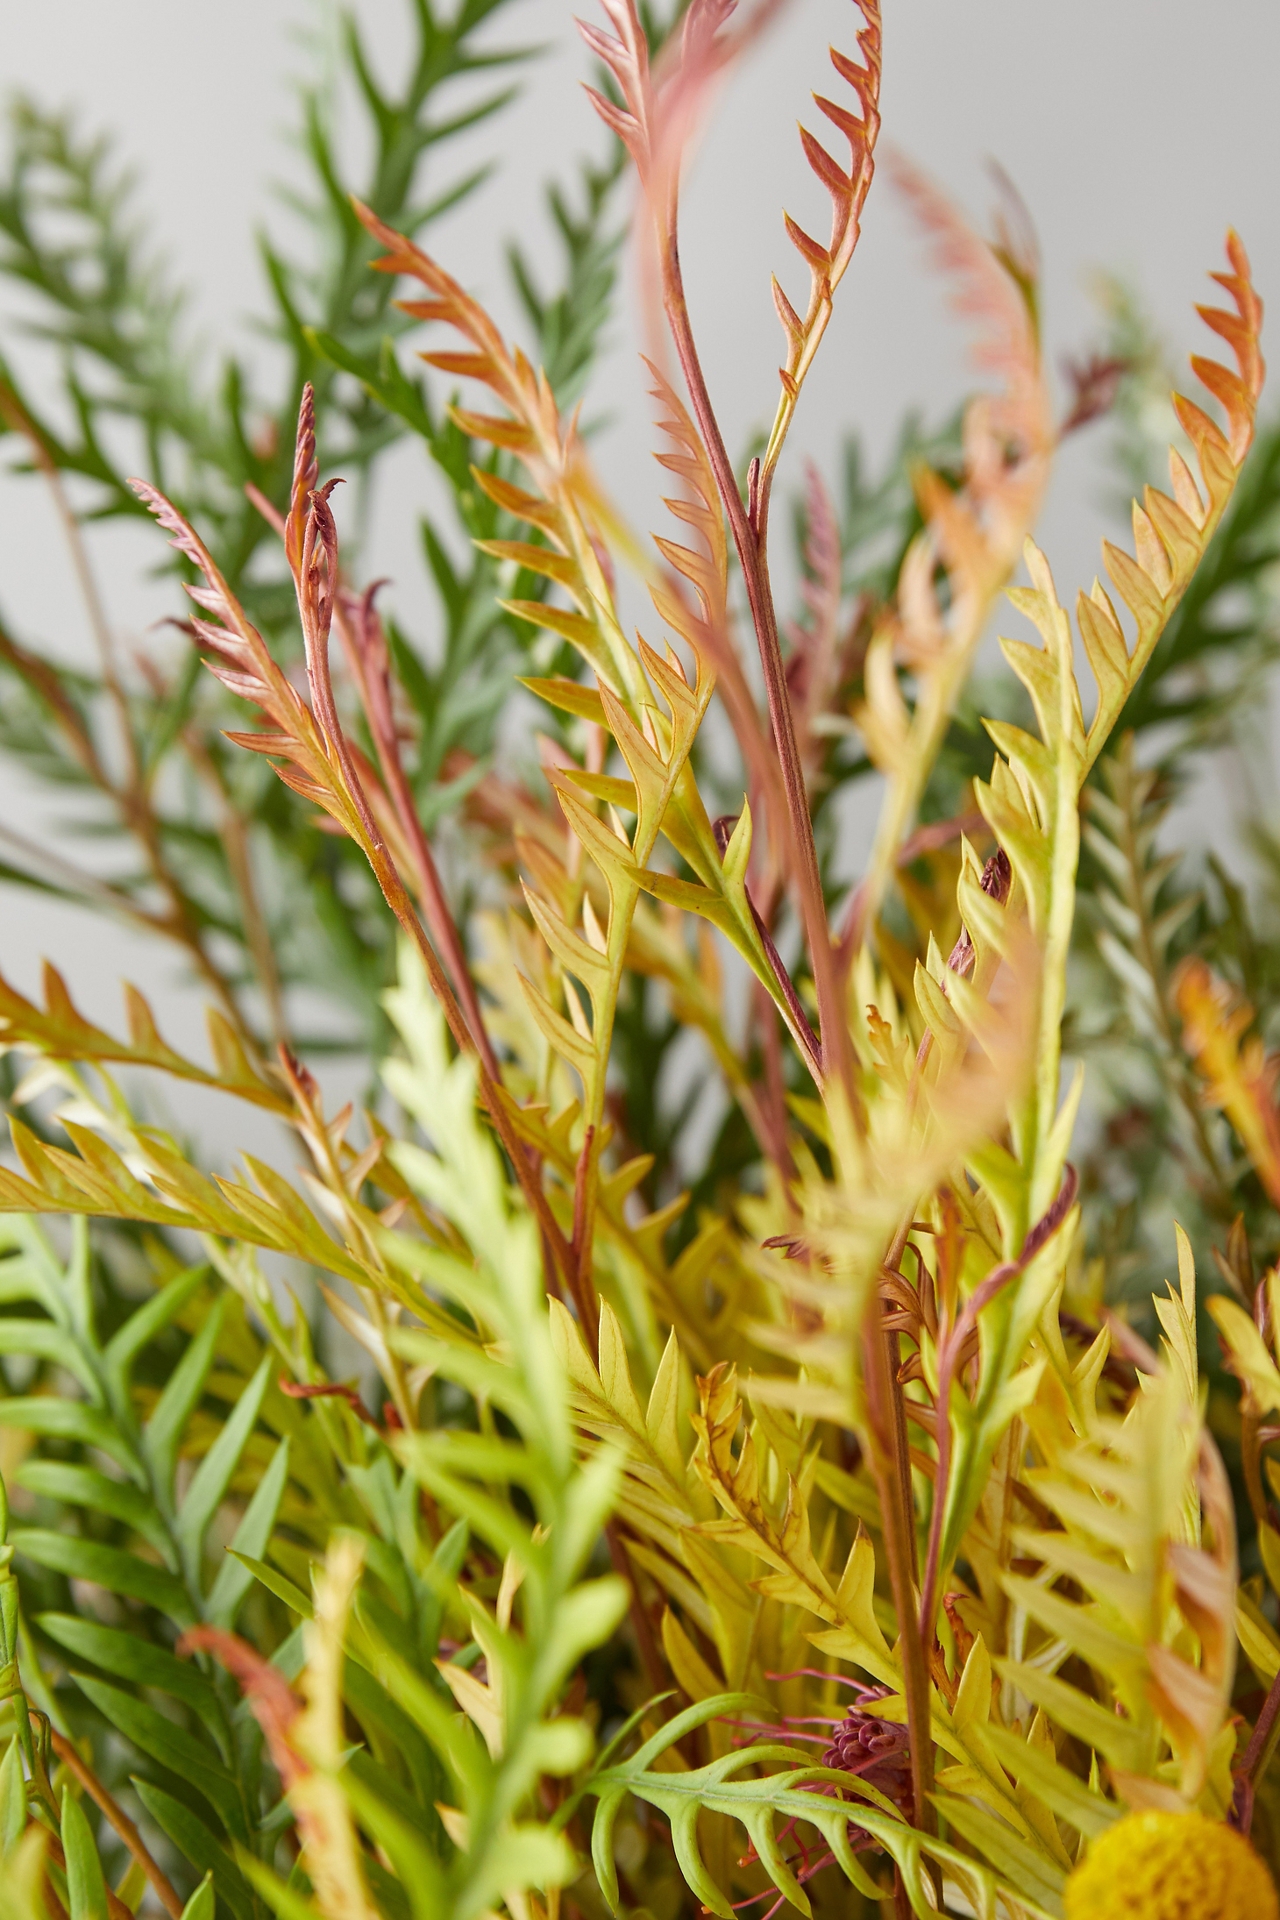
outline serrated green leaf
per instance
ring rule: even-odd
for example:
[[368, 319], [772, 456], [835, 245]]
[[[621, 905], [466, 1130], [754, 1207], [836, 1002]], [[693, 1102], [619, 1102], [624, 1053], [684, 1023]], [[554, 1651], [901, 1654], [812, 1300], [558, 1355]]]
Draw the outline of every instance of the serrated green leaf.
[[[57, 1325], [68, 1325], [66, 1302], [60, 1296], [58, 1281], [47, 1246], [42, 1247], [44, 1258], [10, 1251], [10, 1243], [5, 1242], [0, 1259], [0, 1304], [7, 1305], [28, 1301], [38, 1304]], [[24, 1224], [20, 1217], [3, 1220], [3, 1229], [7, 1234]]]
[[74, 1341], [69, 1340], [65, 1330], [47, 1319], [6, 1317], [0, 1320], [0, 1355], [12, 1354], [26, 1356], [49, 1365], [63, 1368], [72, 1373], [91, 1396], [100, 1397], [98, 1383], [91, 1366]]
[[1114, 1682], [1140, 1669], [1142, 1660], [1141, 1649], [1101, 1623], [1096, 1613], [1049, 1590], [1022, 1575], [1005, 1574], [1002, 1582], [1009, 1597], [1050, 1634], [1061, 1639]]
[[325, 330], [305, 327], [302, 334], [316, 353], [359, 381], [378, 403], [430, 443], [436, 442], [437, 431], [428, 411], [423, 390], [403, 373], [387, 340], [387, 351], [377, 359], [361, 357], [335, 335]]
[[397, 1752], [406, 1765], [423, 1808], [433, 1808], [443, 1796], [445, 1780], [429, 1745], [408, 1713], [365, 1667], [349, 1660], [344, 1668], [343, 1692], [350, 1708], [358, 1720], [372, 1731], [381, 1731], [391, 1750]]
[[438, 1688], [401, 1657], [379, 1633], [366, 1625], [368, 1653], [372, 1671], [382, 1687], [395, 1698], [428, 1740], [452, 1780], [462, 1783], [464, 1798], [483, 1792], [487, 1769], [480, 1757], [479, 1740], [469, 1722], [458, 1722], [451, 1700], [447, 1704]]
[[574, 1876], [577, 1864], [572, 1847], [564, 1836], [545, 1827], [531, 1824], [505, 1825], [495, 1838], [495, 1843], [481, 1856], [471, 1855], [468, 1895], [478, 1906], [493, 1907], [508, 1887], [520, 1891], [530, 1887], [549, 1888], [564, 1887]]
[[428, 1592], [421, 1609], [420, 1622], [421, 1645], [431, 1658], [436, 1654], [447, 1596], [465, 1561], [470, 1534], [465, 1522], [458, 1519], [442, 1537], [430, 1561], [427, 1576]]
[[1141, 1730], [1088, 1696], [1073, 1685], [1028, 1664], [999, 1658], [994, 1663], [1002, 1678], [1012, 1684], [1059, 1727], [1103, 1755], [1113, 1765], [1124, 1771], [1140, 1771], [1144, 1765], [1145, 1741]]
[[420, 1816], [410, 1821], [389, 1804], [384, 1794], [371, 1790], [358, 1775], [349, 1775], [347, 1791], [358, 1819], [389, 1858], [407, 1895], [414, 1920], [438, 1920], [447, 1896], [446, 1883], [439, 1858], [426, 1843]]
[[600, 1797], [592, 1827], [591, 1838], [592, 1861], [597, 1880], [610, 1913], [618, 1916], [620, 1894], [615, 1856], [614, 1837], [618, 1816], [628, 1798], [624, 1789], [618, 1788]]
[[136, 1310], [111, 1338], [104, 1351], [106, 1365], [122, 1392], [126, 1388], [133, 1362], [146, 1345], [173, 1322], [204, 1282], [211, 1278], [211, 1269], [203, 1263], [186, 1270], [167, 1283], [152, 1299]]
[[624, 1766], [627, 1774], [647, 1769], [658, 1756], [695, 1729], [714, 1719], [767, 1709], [768, 1704], [755, 1695], [743, 1692], [727, 1692], [711, 1696], [684, 1709], [663, 1724], [637, 1751]]
[[934, 1796], [938, 1809], [962, 1837], [978, 1849], [980, 1853], [1011, 1886], [1052, 1915], [1061, 1917], [1064, 1870], [1046, 1854], [1038, 1851], [997, 1816], [975, 1802], [941, 1791]]
[[376, 1910], [388, 1920], [413, 1920], [413, 1911], [406, 1891], [398, 1878], [384, 1866], [380, 1857], [370, 1852], [364, 1852], [361, 1864]]
[[238, 1858], [244, 1874], [261, 1901], [282, 1920], [316, 1920], [316, 1908], [301, 1893], [279, 1878], [272, 1869], [241, 1848], [238, 1852]]
[[679, 1439], [680, 1351], [674, 1327], [671, 1332], [653, 1383], [645, 1413], [645, 1426], [650, 1445], [677, 1485], [683, 1482], [685, 1465]]
[[313, 1616], [313, 1607], [309, 1598], [288, 1578], [263, 1560], [231, 1547], [228, 1552], [264, 1586], [294, 1612], [309, 1621]]
[[603, 726], [605, 722], [603, 705], [598, 689], [562, 677], [550, 678], [523, 677], [520, 684], [555, 708]]
[[1050, 1755], [1002, 1727], [990, 1722], [984, 1729], [984, 1738], [996, 1757], [1020, 1784], [1028, 1786], [1050, 1811], [1068, 1822], [1089, 1839], [1094, 1839], [1107, 1830], [1125, 1812], [1123, 1807], [1108, 1801], [1062, 1767]]

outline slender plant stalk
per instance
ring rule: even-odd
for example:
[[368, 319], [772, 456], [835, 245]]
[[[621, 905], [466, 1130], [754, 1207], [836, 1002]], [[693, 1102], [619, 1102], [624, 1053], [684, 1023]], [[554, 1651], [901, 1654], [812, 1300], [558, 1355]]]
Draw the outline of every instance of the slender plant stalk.
[[54, 503], [100, 658], [104, 683], [117, 711], [126, 750], [134, 748], [127, 703], [119, 677], [114, 641], [103, 600], [87, 552], [79, 521], [71, 506], [61, 474], [43, 436], [7, 383], [0, 380], [0, 417], [27, 440]]
[[1246, 1834], [1251, 1830], [1256, 1784], [1273, 1752], [1280, 1732], [1280, 1670], [1272, 1682], [1239, 1768], [1234, 1776], [1240, 1805], [1239, 1824]]
[[1168, 1079], [1189, 1123], [1212, 1190], [1214, 1209], [1229, 1216], [1230, 1187], [1209, 1129], [1207, 1109], [1201, 1101], [1187, 1063], [1170, 994], [1167, 972], [1153, 934], [1152, 921], [1146, 898], [1146, 881], [1137, 836], [1138, 816], [1143, 802], [1136, 789], [1141, 777], [1134, 764], [1132, 736], [1127, 736], [1117, 757], [1122, 774], [1121, 793], [1117, 798], [1123, 822], [1119, 845], [1127, 869], [1128, 904], [1136, 917], [1138, 958], [1152, 985], [1151, 1004], [1169, 1069]]
[[937, 1460], [925, 1575], [921, 1597], [920, 1625], [924, 1646], [931, 1647], [935, 1628], [941, 1565], [941, 1545], [951, 1467], [950, 1395], [966, 1342], [977, 1330], [979, 1314], [1021, 1273], [1070, 1212], [1079, 1190], [1075, 1167], [1068, 1165], [1059, 1193], [1050, 1208], [1031, 1229], [1017, 1258], [994, 1267], [966, 1300], [952, 1329], [946, 1329], [940, 1320], [938, 1337]]
[[186, 727], [182, 735], [184, 750], [217, 804], [227, 857], [243, 916], [246, 938], [265, 1005], [272, 1039], [278, 1046], [288, 1044], [289, 1031], [281, 982], [269, 928], [260, 899], [253, 868], [252, 852], [245, 821], [233, 802], [222, 775], [203, 738], [194, 727]]
[[759, 648], [774, 739], [779, 758], [796, 865], [796, 882], [817, 995], [824, 1064], [855, 1107], [852, 1055], [840, 995], [803, 770], [782, 657], [766, 559], [756, 525], [743, 503], [708, 392], [690, 322], [679, 257], [677, 195], [672, 187], [662, 243], [661, 269], [665, 312], [739, 558]]
[[136, 1826], [83, 1760], [72, 1742], [51, 1728], [50, 1735], [51, 1743], [60, 1760], [75, 1776], [83, 1788], [103, 1813], [147, 1878], [166, 1911], [177, 1920], [181, 1920], [184, 1903], [146, 1846]]
[[57, 883], [108, 913], [148, 932], [168, 937], [171, 931], [167, 917], [138, 906], [131, 896], [90, 874], [55, 851], [6, 826], [0, 825], [0, 845], [10, 849], [43, 881]]
[[614, 1520], [605, 1525], [605, 1537], [614, 1570], [627, 1585], [630, 1617], [649, 1685], [656, 1691], [666, 1691], [668, 1684], [667, 1666], [655, 1636], [652, 1623], [642, 1601], [624, 1536]]
[[[372, 812], [335, 706], [329, 666], [327, 621], [320, 616], [317, 576], [332, 564], [336, 573], [336, 538], [324, 489], [310, 493], [298, 572], [298, 595], [316, 718], [361, 822], [374, 875], [394, 916], [417, 948], [457, 1046], [476, 1056], [476, 1046], [462, 1008], [433, 945], [421, 923]], [[580, 1284], [577, 1263], [506, 1111], [502, 1087], [477, 1055], [479, 1093], [582, 1318], [584, 1328], [593, 1331], [597, 1319], [587, 1289]]]
[[933, 1752], [928, 1675], [917, 1610], [918, 1604], [912, 1573], [914, 1542], [909, 1513], [905, 1510], [896, 1459], [894, 1397], [896, 1386], [890, 1375], [888, 1344], [880, 1320], [880, 1294], [873, 1290], [866, 1312], [862, 1334], [863, 1373], [871, 1441], [870, 1460], [883, 1518], [883, 1532], [894, 1610], [899, 1626], [899, 1646], [910, 1737], [910, 1757], [915, 1826], [928, 1835], [937, 1832], [933, 1804]]
[[1260, 1526], [1271, 1524], [1271, 1515], [1261, 1472], [1262, 1452], [1261, 1432], [1262, 1418], [1247, 1395], [1241, 1407], [1241, 1449], [1242, 1469], [1249, 1505], [1255, 1521]]
[[[364, 711], [373, 737], [381, 770], [407, 844], [422, 905], [432, 937], [446, 964], [473, 1036], [474, 1046], [492, 1080], [502, 1076], [487, 1028], [461, 936], [446, 897], [428, 837], [423, 829], [403, 765], [391, 704], [389, 680], [378, 655], [385, 657], [386, 645], [372, 605], [340, 593], [335, 599], [334, 620], [357, 681]], [[367, 629], [376, 622], [376, 637]]]

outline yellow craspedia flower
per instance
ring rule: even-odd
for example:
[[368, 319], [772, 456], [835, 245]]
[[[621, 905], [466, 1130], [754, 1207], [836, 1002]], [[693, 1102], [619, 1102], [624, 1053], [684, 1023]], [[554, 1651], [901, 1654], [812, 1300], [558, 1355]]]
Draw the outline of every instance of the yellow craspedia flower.
[[1091, 1846], [1084, 1860], [1073, 1871], [1065, 1884], [1065, 1920], [1280, 1920], [1277, 1890], [1263, 1862], [1242, 1834], [1197, 1812], [1179, 1813], [1148, 1811], [1125, 1815]]

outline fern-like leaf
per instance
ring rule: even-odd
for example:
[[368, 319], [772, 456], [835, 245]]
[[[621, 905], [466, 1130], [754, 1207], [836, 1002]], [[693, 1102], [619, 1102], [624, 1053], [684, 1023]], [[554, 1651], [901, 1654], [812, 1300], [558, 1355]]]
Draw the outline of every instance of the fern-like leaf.
[[817, 93], [814, 104], [849, 145], [848, 167], [838, 164], [812, 133], [801, 126], [800, 137], [806, 161], [832, 199], [831, 233], [826, 245], [812, 238], [790, 215], [786, 216], [787, 233], [810, 272], [809, 300], [802, 319], [774, 278], [773, 297], [787, 340], [786, 365], [778, 371], [783, 389], [762, 462], [762, 478], [776, 467], [804, 381], [816, 355], [832, 312], [835, 292], [851, 260], [859, 238], [861, 217], [874, 172], [876, 144], [880, 128], [881, 24], [878, 0], [856, 0], [865, 22], [857, 36], [862, 65], [832, 48], [829, 55], [836, 74], [852, 89], [857, 101], [857, 114]]

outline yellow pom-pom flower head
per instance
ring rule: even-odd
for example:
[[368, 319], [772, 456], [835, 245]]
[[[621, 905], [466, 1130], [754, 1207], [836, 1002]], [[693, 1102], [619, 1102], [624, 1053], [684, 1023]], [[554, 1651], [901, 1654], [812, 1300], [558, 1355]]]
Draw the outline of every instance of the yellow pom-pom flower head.
[[1280, 1904], [1272, 1877], [1246, 1838], [1234, 1829], [1196, 1813], [1148, 1811], [1126, 1815], [1097, 1840], [1066, 1881], [1065, 1920], [1280, 1920]]

